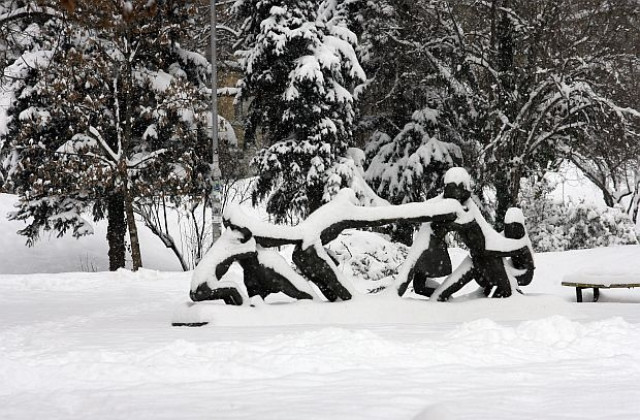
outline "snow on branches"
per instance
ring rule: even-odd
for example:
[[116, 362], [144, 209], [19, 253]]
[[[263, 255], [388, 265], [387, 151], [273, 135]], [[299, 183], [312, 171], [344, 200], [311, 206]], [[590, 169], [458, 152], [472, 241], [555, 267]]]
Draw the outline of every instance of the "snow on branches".
[[394, 203], [413, 202], [432, 197], [442, 181], [442, 176], [447, 169], [453, 167], [462, 160], [461, 149], [455, 144], [439, 140], [436, 135], [430, 135], [420, 118], [426, 114], [433, 115], [435, 113], [425, 110], [414, 113], [414, 122], [409, 123], [393, 138], [386, 134], [378, 131], [372, 137], [366, 151], [370, 158], [370, 163], [365, 174], [366, 179], [372, 184], [380, 196], [387, 197]]
[[[345, 5], [341, 1], [327, 0], [320, 3], [309, 1], [275, 1], [238, 1], [235, 7], [237, 15], [245, 20], [242, 29], [243, 50], [239, 54], [246, 76], [241, 80], [238, 98], [251, 98], [246, 140], [251, 141], [255, 138], [257, 128], [261, 128], [263, 143], [269, 146], [261, 150], [253, 162], [259, 177], [255, 200], [268, 199], [268, 211], [281, 221], [289, 214], [304, 216], [320, 206], [329, 177], [327, 173], [345, 153], [352, 140], [352, 132], [355, 119], [354, 89], [367, 78], [357, 60], [355, 49], [357, 42], [356, 35], [347, 28]], [[341, 171], [333, 171], [333, 177]]]

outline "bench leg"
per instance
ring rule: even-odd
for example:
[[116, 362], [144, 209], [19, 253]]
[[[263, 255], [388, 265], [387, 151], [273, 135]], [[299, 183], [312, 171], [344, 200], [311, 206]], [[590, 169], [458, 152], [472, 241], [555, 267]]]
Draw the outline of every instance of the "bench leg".
[[598, 300], [600, 295], [599, 288], [593, 288], [593, 302], [597, 302]]
[[576, 287], [576, 296], [577, 302], [581, 302], [583, 301], [582, 296], [582, 288], [580, 287]]

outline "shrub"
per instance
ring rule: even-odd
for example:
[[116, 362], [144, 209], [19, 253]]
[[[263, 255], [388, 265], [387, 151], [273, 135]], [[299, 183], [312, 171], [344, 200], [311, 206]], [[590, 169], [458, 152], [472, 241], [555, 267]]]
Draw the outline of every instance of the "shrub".
[[540, 252], [560, 251], [633, 244], [638, 244], [634, 226], [628, 215], [618, 208], [602, 208], [582, 201], [578, 202], [558, 203], [553, 201], [547, 196], [552, 187], [548, 183], [544, 182], [532, 187], [526, 188], [521, 200], [521, 206], [526, 219], [527, 228], [535, 251]]

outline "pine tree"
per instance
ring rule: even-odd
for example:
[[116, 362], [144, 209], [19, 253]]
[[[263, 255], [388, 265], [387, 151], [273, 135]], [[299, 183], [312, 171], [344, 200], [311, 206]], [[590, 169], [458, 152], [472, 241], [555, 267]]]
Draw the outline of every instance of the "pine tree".
[[27, 89], [36, 82], [33, 75], [39, 68], [47, 65], [56, 44], [56, 37], [52, 30], [60, 29], [60, 14], [56, 11], [42, 5], [37, 1], [7, 0], [0, 2], [0, 188], [9, 186], [5, 184], [12, 161], [15, 157], [11, 152], [8, 142], [8, 125], [12, 118], [8, 112], [10, 107], [16, 100], [22, 90]]
[[387, 197], [390, 202], [397, 204], [423, 201], [436, 195], [442, 188], [442, 174], [452, 167], [462, 165], [462, 152], [459, 146], [450, 142], [441, 141], [438, 137], [436, 129], [432, 128], [438, 117], [438, 109], [426, 108], [421, 111], [415, 112], [412, 122], [406, 124], [402, 130], [393, 138], [384, 133], [377, 131], [372, 137], [367, 150], [370, 160], [365, 176], [381, 196]]
[[346, 152], [352, 141], [352, 133], [355, 120], [355, 87], [366, 79], [355, 54], [356, 37], [347, 27], [345, 2], [335, 0], [317, 1], [299, 0], [248, 1], [241, 0], [236, 5], [236, 15], [243, 20], [242, 32], [243, 48], [240, 54], [245, 76], [241, 81], [239, 98], [251, 100], [245, 139], [251, 142], [259, 128], [265, 145], [253, 162], [259, 177], [254, 201], [268, 199], [267, 210], [280, 222], [292, 215], [304, 217], [322, 204], [327, 182], [327, 172]]
[[[475, 108], [473, 87], [476, 82], [465, 61], [464, 44], [454, 22], [447, 19], [448, 10], [445, 2], [432, 0], [388, 2], [370, 2], [355, 0], [351, 3], [353, 16], [361, 42], [359, 52], [365, 71], [371, 76], [361, 102], [362, 112], [359, 128], [367, 140], [366, 152], [368, 164], [366, 178], [381, 196], [396, 204], [423, 200], [437, 194], [442, 186], [442, 177], [448, 168], [463, 164], [462, 150], [470, 141], [467, 134], [474, 123]], [[407, 238], [401, 238], [405, 243], [410, 240], [410, 229]]]
[[207, 156], [208, 99], [211, 91], [205, 88], [209, 65], [203, 56], [183, 48], [180, 41], [188, 38], [188, 23], [193, 21], [194, 4], [149, 1], [119, 2], [96, 0], [69, 5], [68, 20], [59, 44], [47, 67], [32, 74], [37, 81], [32, 89], [23, 90], [11, 111], [13, 118], [9, 126], [14, 154], [11, 183], [20, 196], [20, 207], [12, 218], [31, 221], [22, 232], [34, 241], [42, 230], [54, 230], [62, 234], [70, 230], [77, 236], [91, 233], [90, 223], [83, 215], [89, 213], [96, 219], [108, 218], [108, 230], [110, 269], [124, 266], [124, 233], [129, 228], [135, 270], [141, 263], [134, 214], [134, 201], [139, 197], [150, 197], [161, 193], [183, 195], [205, 187], [209, 166], [202, 163]]

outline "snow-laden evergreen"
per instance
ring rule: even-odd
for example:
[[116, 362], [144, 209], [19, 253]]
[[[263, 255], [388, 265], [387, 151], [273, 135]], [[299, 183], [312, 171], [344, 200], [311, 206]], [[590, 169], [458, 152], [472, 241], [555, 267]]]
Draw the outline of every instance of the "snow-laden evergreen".
[[0, 157], [0, 183], [4, 182], [8, 173], [15, 164], [17, 156], [11, 149], [7, 135], [9, 131], [8, 124], [17, 117], [11, 115], [10, 110], [23, 92], [33, 88], [35, 82], [34, 73], [48, 65], [57, 43], [55, 33], [60, 30], [60, 13], [51, 8], [41, 6], [35, 1], [5, 1], [0, 3]]
[[362, 64], [370, 78], [367, 82], [359, 128], [366, 140], [367, 164], [366, 178], [382, 197], [394, 203], [420, 201], [438, 194], [443, 175], [449, 168], [463, 163], [462, 146], [469, 142], [468, 132], [476, 114], [473, 98], [472, 80], [464, 63], [464, 48], [455, 25], [445, 17], [449, 14], [446, 3], [437, 1], [424, 1], [403, 4], [385, 1], [369, 2], [353, 0], [351, 4], [353, 26], [362, 41], [358, 50]]
[[124, 212], [134, 252], [136, 248], [134, 202], [137, 197], [185, 196], [207, 190], [210, 155], [208, 103], [211, 91], [205, 85], [210, 70], [204, 57], [186, 48], [190, 41], [188, 27], [180, 24], [191, 21], [196, 10], [193, 5], [159, 5], [143, 2], [119, 4], [98, 1], [94, 4], [77, 4], [61, 29], [46, 66], [29, 67], [22, 76], [34, 81], [32, 85], [25, 85], [11, 105], [8, 138], [11, 142], [12, 156], [8, 161], [9, 187], [21, 195], [21, 205], [11, 217], [30, 222], [23, 232], [33, 242], [42, 231], [54, 230], [61, 235], [70, 229], [75, 236], [91, 233], [89, 220], [80, 213], [91, 214], [95, 220], [107, 216], [113, 228], [108, 236], [124, 253]]
[[[281, 221], [292, 215], [305, 216], [322, 204], [326, 186], [331, 176], [327, 173], [345, 154], [352, 141], [352, 132], [355, 119], [355, 87], [366, 79], [355, 53], [356, 37], [347, 26], [345, 2], [336, 0], [316, 1], [258, 1], [240, 0], [234, 5], [237, 16], [244, 20], [242, 31], [243, 50], [239, 54], [245, 74], [240, 83], [239, 99], [251, 100], [245, 140], [253, 141], [259, 128], [264, 146], [252, 163], [259, 176], [255, 200], [268, 199], [267, 211]], [[334, 170], [332, 176], [341, 173]]]
[[441, 141], [434, 126], [438, 117], [438, 111], [427, 108], [414, 113], [412, 122], [406, 124], [402, 130], [393, 138], [385, 133], [378, 131], [374, 134], [366, 150], [370, 160], [365, 176], [380, 196], [389, 198], [391, 202], [396, 203], [417, 202], [434, 196], [438, 189], [442, 187], [442, 177], [446, 170], [462, 162], [462, 153], [460, 147], [453, 143]]

